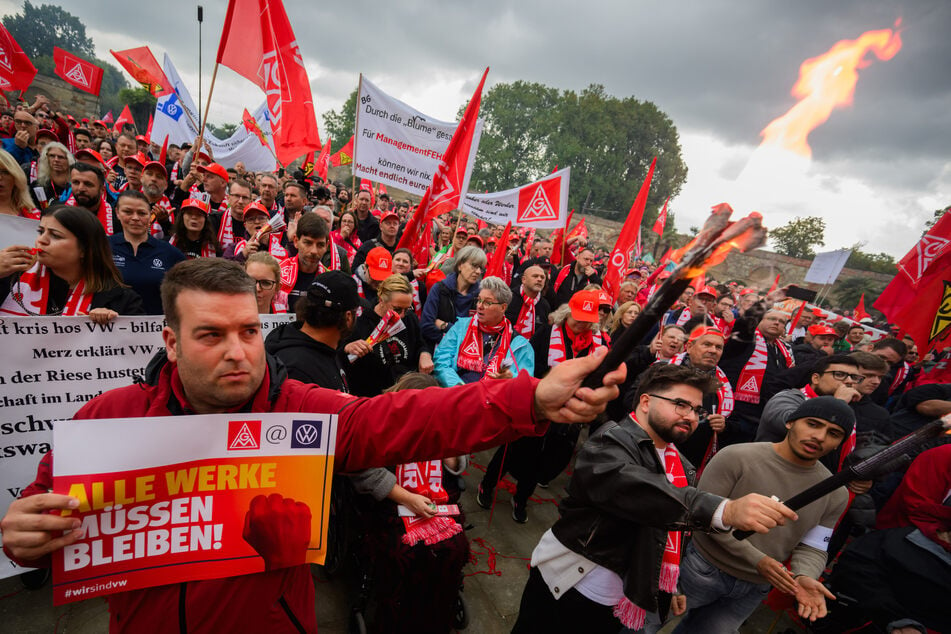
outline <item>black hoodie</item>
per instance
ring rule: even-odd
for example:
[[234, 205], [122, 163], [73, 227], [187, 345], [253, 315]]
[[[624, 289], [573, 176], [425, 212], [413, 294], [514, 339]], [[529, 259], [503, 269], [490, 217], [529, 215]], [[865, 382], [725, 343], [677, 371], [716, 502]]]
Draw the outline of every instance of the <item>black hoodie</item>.
[[349, 392], [345, 374], [337, 355], [337, 351], [323, 343], [315, 340], [300, 330], [301, 322], [283, 324], [269, 333], [265, 340], [266, 351], [275, 356], [285, 365], [289, 378], [343, 392]]

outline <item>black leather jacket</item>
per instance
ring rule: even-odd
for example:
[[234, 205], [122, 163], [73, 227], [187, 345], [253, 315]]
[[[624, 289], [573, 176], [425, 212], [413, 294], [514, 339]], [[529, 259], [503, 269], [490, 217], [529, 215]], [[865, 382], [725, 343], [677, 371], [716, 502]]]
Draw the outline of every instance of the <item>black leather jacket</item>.
[[724, 498], [695, 489], [696, 469], [685, 459], [681, 458], [690, 487], [677, 488], [670, 485], [650, 437], [632, 418], [628, 417], [620, 422], [607, 422], [591, 436], [578, 454], [574, 473], [567, 489], [568, 495], [559, 506], [561, 516], [552, 529], [555, 536], [565, 547], [597, 564], [612, 570], [623, 579], [625, 595], [634, 603], [648, 611], [658, 611], [658, 585], [668, 530], [709, 530], [714, 513]]

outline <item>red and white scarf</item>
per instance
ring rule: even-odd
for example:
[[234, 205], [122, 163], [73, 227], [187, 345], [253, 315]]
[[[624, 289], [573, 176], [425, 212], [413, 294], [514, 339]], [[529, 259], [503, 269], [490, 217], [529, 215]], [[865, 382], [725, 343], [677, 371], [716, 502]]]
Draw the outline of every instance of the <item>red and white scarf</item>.
[[342, 270], [341, 260], [339, 254], [336, 243], [331, 235], [328, 239], [328, 249], [330, 256], [330, 267], [319, 271], [324, 272], [327, 270], [332, 270], [337, 271]]
[[[288, 253], [281, 243], [283, 232], [270, 232], [268, 239], [268, 252], [279, 260], [288, 257]], [[247, 241], [242, 239], [235, 242], [234, 254], [237, 254], [246, 249]]]
[[676, 325], [683, 326], [686, 322], [690, 320], [691, 316], [691, 311], [686, 306], [681, 312], [681, 313], [676, 321]]
[[331, 234], [331, 239], [344, 248], [347, 254], [348, 262], [352, 265], [355, 256], [362, 244], [361, 240], [354, 233], [348, 238], [344, 238], [339, 231], [333, 231]]
[[[715, 373], [720, 385], [717, 391], [717, 408], [712, 412], [721, 415], [728, 419], [734, 408], [734, 399], [733, 390], [730, 382], [726, 375], [719, 366], [715, 366]], [[701, 463], [697, 467], [698, 478], [709, 461], [718, 451], [718, 434], [713, 432], [704, 453]], [[675, 365], [682, 365], [683, 361], [687, 356], [686, 352], [676, 355], [669, 362]]]
[[[676, 593], [679, 576], [680, 560], [682, 552], [682, 533], [678, 531], [668, 531], [658, 584], [659, 589], [664, 592], [672, 594]], [[640, 630], [644, 626], [646, 611], [632, 602], [625, 596], [615, 605], [613, 613], [627, 629]], [[668, 444], [664, 452], [665, 471], [669, 482], [675, 487], [683, 488], [689, 485], [685, 474], [679, 452], [673, 444]]]
[[[442, 461], [438, 459], [429, 461], [403, 464], [397, 468], [397, 482], [403, 488], [419, 495], [423, 495], [437, 505], [448, 503], [449, 497], [442, 484]], [[435, 516], [430, 518], [402, 517], [407, 532], [401, 539], [403, 543], [411, 546], [422, 541], [428, 546], [450, 538], [462, 531], [462, 527], [448, 516]]]
[[565, 265], [558, 275], [554, 283], [553, 288], [554, 292], [558, 292], [561, 286], [567, 278], [569, 273], [571, 273], [574, 265]]
[[421, 317], [422, 305], [420, 297], [419, 286], [419, 282], [416, 278], [410, 281], [410, 285], [412, 289], [412, 299], [414, 311], [416, 313], [417, 317]]
[[[480, 373], [484, 375], [498, 373], [510, 349], [512, 333], [512, 328], [507, 319], [503, 318], [498, 325], [491, 327], [484, 326], [474, 315], [470, 320], [458, 353], [457, 366], [466, 370]], [[483, 348], [484, 336], [485, 335], [499, 335], [499, 341], [495, 348], [494, 354], [487, 364], [484, 359], [485, 353]]]
[[893, 395], [900, 386], [907, 376], [910, 370], [910, 365], [906, 362], [902, 362], [901, 366], [899, 367], [893, 380], [888, 390], [889, 396]]
[[[211, 257], [216, 257], [216, 252], [214, 247], [209, 242], [202, 246], [199, 258], [200, 257], [206, 258]], [[173, 235], [169, 240], [169, 244], [173, 246], [177, 246], [177, 241], [176, 236]]]
[[223, 214], [219, 228], [218, 235], [218, 241], [223, 249], [236, 242], [233, 227], [233, 219], [230, 211]]
[[589, 348], [593, 349], [603, 344], [602, 334], [589, 329], [580, 335], [572, 332], [564, 325], [553, 324], [549, 341], [548, 366], [553, 367], [567, 360], [563, 331], [566, 332], [572, 346], [572, 358], [577, 358], [581, 352]]
[[278, 290], [273, 297], [271, 306], [273, 314], [287, 314], [289, 297], [287, 293], [282, 290]]
[[[105, 230], [106, 234], [110, 236], [114, 234], [112, 206], [106, 200], [105, 191], [103, 190], [100, 195], [97, 216]], [[69, 206], [78, 206], [72, 193], [64, 203]]]
[[41, 211], [36, 208], [24, 207], [19, 210], [19, 217], [26, 218], [34, 220], [39, 220], [41, 217]]
[[293, 290], [296, 284], [298, 275], [299, 267], [298, 256], [285, 258], [280, 264], [281, 274], [280, 282], [282, 291], [289, 293]]
[[541, 297], [540, 293], [534, 298], [529, 297], [525, 292], [524, 287], [521, 288], [522, 304], [514, 327], [517, 333], [529, 340], [534, 333], [536, 320], [536, 306]]
[[[753, 353], [739, 375], [737, 388], [734, 396], [737, 401], [755, 404], [760, 402], [762, 386], [768, 359], [768, 343], [758, 327], [755, 332], [755, 343]], [[781, 341], [777, 340], [774, 343], [779, 352], [785, 359], [787, 368], [794, 366], [794, 361], [790, 352]]]
[[[46, 315], [48, 307], [51, 273], [45, 266], [37, 262], [27, 271], [21, 274], [19, 280], [11, 286], [10, 291], [6, 299], [0, 307], [0, 314], [5, 315], [23, 316], [32, 315]], [[74, 289], [69, 294], [65, 307], [60, 314], [64, 316], [72, 316], [88, 314], [93, 297], [92, 293], [84, 295], [84, 283], [81, 279]]]

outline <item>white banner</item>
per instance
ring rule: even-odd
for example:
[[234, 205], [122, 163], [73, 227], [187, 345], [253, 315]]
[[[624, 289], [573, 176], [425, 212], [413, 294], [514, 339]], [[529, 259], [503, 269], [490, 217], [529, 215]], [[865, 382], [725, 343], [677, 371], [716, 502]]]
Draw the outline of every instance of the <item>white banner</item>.
[[481, 194], [466, 194], [462, 208], [465, 213], [487, 222], [503, 226], [510, 221], [513, 225], [528, 226], [538, 228], [553, 228], [564, 227], [567, 215], [570, 168], [565, 168], [531, 184], [500, 192]]
[[11, 216], [4, 214], [0, 214], [0, 250], [4, 249], [10, 246], [22, 246], [33, 247], [35, 243], [39, 221], [27, 218], [23, 218], [16, 216]]
[[[392, 186], [421, 196], [432, 182], [433, 175], [457, 127], [457, 122], [443, 122], [423, 114], [405, 103], [386, 94], [362, 75], [355, 122], [353, 173], [357, 177]], [[479, 119], [474, 132], [463, 191], [466, 191], [480, 140], [483, 122]]]
[[[165, 319], [160, 316], [119, 317], [104, 326], [98, 326], [85, 317], [0, 317], [0, 349], [4, 349], [3, 366], [0, 370], [0, 518], [4, 515], [9, 505], [35, 477], [38, 463], [51, 446], [53, 423], [68, 419], [85, 403], [104, 391], [132, 384], [137, 376], [143, 376], [146, 364], [163, 345], [161, 334]], [[288, 315], [261, 316], [264, 337], [275, 326], [290, 320]], [[0, 579], [23, 572], [0, 553]]]
[[[167, 54], [163, 65], [164, 71], [175, 92], [158, 98], [153, 118], [152, 139], [161, 146], [167, 134], [170, 143], [193, 143], [198, 135], [198, 111], [188, 91]], [[276, 161], [272, 152], [273, 145], [272, 134], [265, 102], [251, 113], [255, 118], [269, 143], [269, 147], [263, 146], [257, 136], [248, 132], [240, 122], [232, 137], [222, 141], [206, 130], [204, 137], [211, 148], [216, 162], [227, 168], [234, 167], [237, 162], [243, 162], [249, 171], [272, 171], [276, 169]]]
[[825, 285], [834, 283], [851, 254], [851, 249], [842, 249], [840, 250], [822, 253], [816, 255], [804, 279], [809, 283], [821, 284]]

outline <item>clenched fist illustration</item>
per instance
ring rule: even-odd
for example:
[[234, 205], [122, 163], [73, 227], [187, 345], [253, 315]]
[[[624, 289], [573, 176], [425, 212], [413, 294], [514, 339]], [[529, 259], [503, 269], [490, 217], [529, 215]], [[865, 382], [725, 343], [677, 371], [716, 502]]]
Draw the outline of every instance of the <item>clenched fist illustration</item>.
[[259, 495], [252, 499], [245, 517], [243, 537], [264, 559], [266, 571], [304, 564], [311, 537], [311, 512], [307, 504], [286, 498], [279, 494], [272, 494], [268, 496]]

